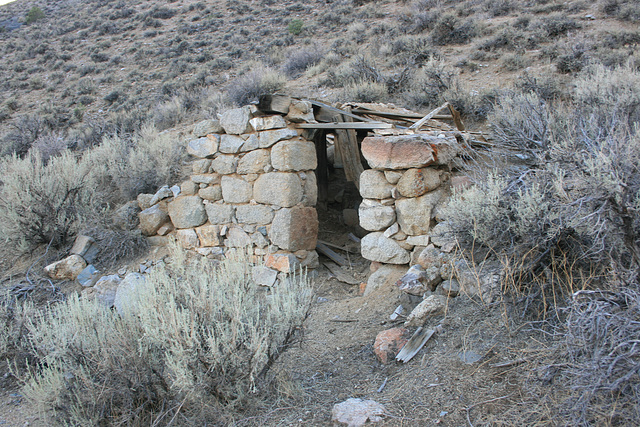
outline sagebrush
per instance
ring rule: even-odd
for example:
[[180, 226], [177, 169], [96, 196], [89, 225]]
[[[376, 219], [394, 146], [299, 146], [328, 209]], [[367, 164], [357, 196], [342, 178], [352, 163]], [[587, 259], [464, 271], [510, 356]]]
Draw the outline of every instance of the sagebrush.
[[24, 388], [25, 395], [43, 409], [54, 409], [58, 422], [86, 425], [154, 423], [165, 424], [179, 412], [193, 421], [207, 412], [220, 414], [219, 409], [245, 403], [250, 394], [260, 388], [263, 375], [305, 316], [310, 302], [311, 290], [304, 274], [283, 277], [277, 286], [267, 289], [259, 288], [252, 279], [252, 268], [245, 256], [239, 255], [220, 263], [204, 258], [187, 259], [186, 252], [174, 248], [169, 263], [155, 267], [144, 283], [131, 294], [127, 304], [121, 307], [121, 315], [93, 301], [73, 297], [49, 310], [44, 310], [29, 323], [30, 339], [39, 364], [32, 367]]

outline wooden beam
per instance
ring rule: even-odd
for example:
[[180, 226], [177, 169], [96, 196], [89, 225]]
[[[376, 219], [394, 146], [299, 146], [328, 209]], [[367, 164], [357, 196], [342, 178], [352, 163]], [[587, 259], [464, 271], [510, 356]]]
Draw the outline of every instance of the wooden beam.
[[453, 119], [454, 123], [459, 131], [464, 131], [465, 127], [461, 119], [460, 113], [456, 110], [455, 110], [453, 106], [449, 104], [448, 107]]
[[320, 120], [319, 116], [333, 117], [337, 115], [345, 115], [350, 117], [356, 120], [366, 122], [373, 122], [373, 120], [353, 114], [344, 110], [336, 108], [318, 101], [312, 100], [304, 100], [309, 102], [313, 105], [320, 108], [325, 110], [327, 114], [322, 115], [317, 113], [316, 120]]
[[322, 130], [317, 130], [314, 135], [314, 142], [316, 150], [317, 161], [316, 176], [318, 191], [318, 204], [326, 207], [328, 199], [328, 187], [329, 183], [328, 172], [328, 165], [326, 141], [326, 131]]
[[439, 107], [433, 110], [417, 122], [408, 128], [411, 129], [417, 130], [429, 120], [433, 118], [439, 111], [449, 106], [449, 105], [448, 101], [446, 103]]
[[390, 123], [378, 122], [334, 122], [332, 123], [300, 123], [295, 125], [296, 128], [305, 129], [361, 129], [365, 130], [382, 129], [389, 129], [394, 127], [394, 125]]
[[[351, 129], [338, 129], [335, 131], [336, 137], [335, 143], [336, 148], [340, 150], [345, 175], [347, 180], [353, 182], [359, 190], [359, 177], [364, 170], [360, 156], [360, 151], [355, 130]], [[345, 122], [349, 122], [353, 119], [348, 115], [343, 115], [342, 118]], [[347, 113], [350, 113], [348, 106], [347, 108]]]
[[[397, 119], [409, 121], [414, 121], [410, 119], [420, 119], [424, 117], [422, 114], [414, 113], [399, 113], [383, 112], [362, 108], [352, 109], [352, 112], [360, 114], [372, 115], [392, 119]], [[453, 120], [454, 118], [449, 115], [435, 115], [431, 118], [439, 120]]]
[[336, 263], [342, 266], [350, 265], [348, 261], [343, 257], [337, 253], [332, 250], [324, 244], [318, 241], [316, 247], [316, 251], [326, 256]]

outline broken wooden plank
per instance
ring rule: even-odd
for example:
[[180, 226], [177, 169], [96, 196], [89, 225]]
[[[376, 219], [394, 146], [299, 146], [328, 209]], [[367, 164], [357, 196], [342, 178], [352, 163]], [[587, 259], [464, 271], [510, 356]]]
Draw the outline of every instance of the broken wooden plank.
[[336, 264], [330, 262], [326, 262], [322, 264], [324, 264], [339, 281], [352, 285], [358, 285], [362, 282], [360, 280], [354, 277]]
[[439, 107], [433, 110], [417, 122], [408, 128], [411, 129], [418, 129], [434, 116], [440, 111], [445, 108], [448, 107], [449, 103], [447, 101], [446, 103]]
[[412, 359], [420, 350], [422, 348], [435, 332], [435, 330], [431, 329], [424, 329], [423, 327], [419, 327], [412, 336], [409, 340], [403, 347], [397, 355], [396, 360], [406, 363]]
[[[354, 183], [359, 191], [359, 180], [360, 176], [364, 171], [361, 158], [360, 149], [357, 139], [357, 135], [354, 129], [342, 129], [340, 130], [336, 130], [336, 148], [340, 150], [346, 179]], [[350, 107], [346, 106], [345, 110], [347, 114], [342, 116], [342, 121], [347, 122], [352, 122], [352, 118], [350, 116]]]
[[449, 110], [453, 119], [455, 125], [459, 131], [464, 131], [465, 127], [461, 119], [461, 116], [459, 112], [450, 104], [449, 103], [448, 108]]
[[[410, 119], [420, 119], [424, 117], [424, 115], [417, 113], [399, 113], [383, 112], [374, 110], [370, 110], [365, 108], [360, 107], [352, 110], [353, 113], [360, 114], [372, 115], [392, 119], [403, 119], [407, 121], [414, 121]], [[431, 118], [439, 120], [453, 120], [453, 117], [449, 115], [435, 115]]]
[[329, 183], [328, 170], [327, 145], [326, 136], [326, 131], [320, 130], [314, 133], [314, 141], [316, 152], [317, 163], [316, 174], [318, 194], [317, 195], [318, 200], [317, 201], [320, 206], [326, 207], [328, 200], [328, 187]]
[[343, 257], [332, 250], [327, 246], [321, 242], [317, 242], [316, 249], [318, 252], [326, 256], [339, 265], [344, 266], [350, 263]]
[[317, 242], [319, 242], [325, 245], [342, 251], [349, 252], [349, 249], [346, 247], [334, 244], [320, 239], [317, 239]]
[[326, 121], [333, 121], [333, 118], [337, 115], [346, 115], [354, 119], [365, 122], [373, 122], [374, 120], [356, 115], [318, 101], [305, 99], [307, 100], [304, 100], [310, 102], [311, 104], [324, 110], [315, 115], [317, 121], [323, 121], [323, 118], [326, 118]]
[[394, 127], [394, 125], [390, 123], [380, 122], [350, 122], [352, 123], [344, 122], [335, 122], [331, 123], [300, 123], [295, 125], [296, 128], [303, 129], [359, 129], [366, 130], [385, 129], [389, 129]]
[[266, 113], [271, 113], [288, 114], [291, 101], [291, 97], [285, 95], [277, 94], [266, 94], [259, 97], [258, 109]]

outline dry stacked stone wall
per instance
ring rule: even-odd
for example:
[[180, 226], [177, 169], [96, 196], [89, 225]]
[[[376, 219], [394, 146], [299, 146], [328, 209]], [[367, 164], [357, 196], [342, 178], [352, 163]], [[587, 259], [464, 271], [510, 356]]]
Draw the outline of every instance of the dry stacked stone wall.
[[148, 236], [173, 236], [181, 246], [210, 257], [222, 257], [230, 248], [243, 248], [264, 261], [266, 266], [279, 271], [290, 272], [301, 266], [316, 267], [319, 259], [315, 250], [318, 228], [316, 208], [317, 186], [314, 170], [318, 167], [314, 142], [304, 139], [292, 123], [314, 121], [312, 107], [309, 102], [293, 100], [287, 115], [264, 115], [254, 105], [230, 110], [220, 115], [219, 120], [206, 120], [194, 126], [193, 137], [187, 144], [187, 151], [193, 160], [191, 177], [178, 185], [162, 188], [154, 195], [139, 195], [138, 202], [142, 211], [139, 215], [142, 232]]
[[361, 255], [370, 261], [389, 264], [415, 264], [422, 251], [429, 245], [430, 235], [439, 218], [439, 211], [449, 198], [451, 182], [450, 165], [460, 151], [460, 145], [453, 131], [404, 135], [366, 137], [362, 143], [362, 153], [371, 168], [363, 172], [360, 177], [360, 192], [363, 200], [359, 208], [360, 225], [370, 233], [363, 237], [361, 244]]

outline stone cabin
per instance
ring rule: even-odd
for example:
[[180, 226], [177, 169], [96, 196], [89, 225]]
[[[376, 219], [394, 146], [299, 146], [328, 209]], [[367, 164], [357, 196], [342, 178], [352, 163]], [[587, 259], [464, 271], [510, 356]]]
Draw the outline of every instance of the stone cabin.
[[[359, 193], [358, 220], [361, 233], [361, 255], [369, 261], [386, 264], [413, 264], [418, 255], [430, 242], [430, 236], [440, 220], [439, 209], [448, 198], [452, 180], [451, 168], [467, 138], [452, 107], [450, 116], [437, 116], [435, 110], [412, 126], [405, 126], [423, 116], [379, 106], [380, 112], [359, 106], [337, 108], [315, 101], [273, 95], [262, 97], [259, 104], [225, 111], [215, 120], [206, 120], [195, 125], [185, 148], [193, 160], [190, 179], [171, 187], [163, 187], [154, 195], [142, 194], [138, 197], [140, 229], [155, 244], [162, 244], [172, 237], [182, 246], [209, 257], [220, 257], [233, 247], [247, 250], [269, 269], [290, 273], [300, 267], [318, 267], [317, 239], [319, 227], [317, 206], [325, 206], [329, 197], [328, 169], [335, 166], [343, 169], [346, 182]], [[454, 121], [455, 128], [435, 119]]]

